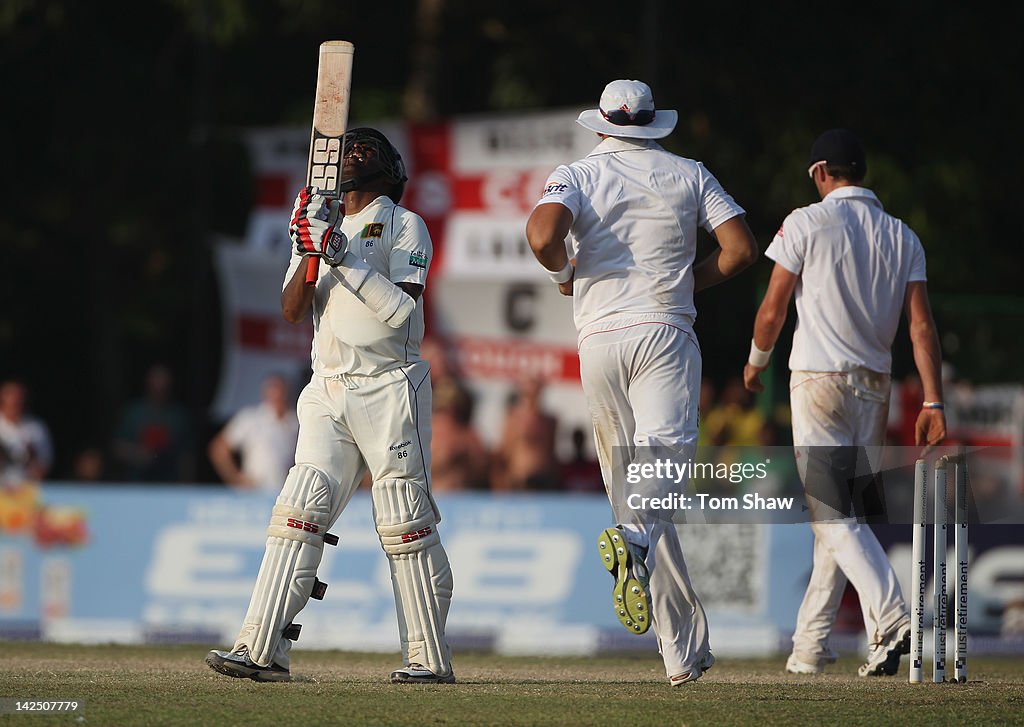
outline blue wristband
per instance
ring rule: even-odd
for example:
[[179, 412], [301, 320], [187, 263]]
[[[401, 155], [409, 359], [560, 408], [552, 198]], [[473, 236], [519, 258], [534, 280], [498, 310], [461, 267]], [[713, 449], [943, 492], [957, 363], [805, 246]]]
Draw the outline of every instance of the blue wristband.
[[922, 409], [929, 409], [944, 410], [944, 402], [927, 402], [923, 402]]

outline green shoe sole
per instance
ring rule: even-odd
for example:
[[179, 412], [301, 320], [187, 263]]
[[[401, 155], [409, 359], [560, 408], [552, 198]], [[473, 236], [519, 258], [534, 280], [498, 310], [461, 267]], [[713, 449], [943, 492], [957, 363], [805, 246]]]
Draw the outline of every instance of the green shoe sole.
[[615, 528], [607, 528], [598, 537], [598, 550], [603, 564], [615, 580], [612, 593], [612, 604], [617, 618], [629, 632], [639, 635], [644, 633], [650, 628], [650, 598], [644, 587], [634, 575], [630, 550], [621, 531]]

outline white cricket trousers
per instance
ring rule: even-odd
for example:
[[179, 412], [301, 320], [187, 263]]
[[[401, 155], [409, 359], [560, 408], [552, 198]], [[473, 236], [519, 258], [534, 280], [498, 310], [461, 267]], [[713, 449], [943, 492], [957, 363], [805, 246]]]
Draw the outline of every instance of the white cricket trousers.
[[[830, 518], [828, 507], [809, 498], [808, 505], [816, 515], [811, 524], [815, 537], [812, 572], [798, 615], [793, 641], [795, 655], [801, 662], [818, 665], [834, 661], [837, 655], [829, 647], [829, 639], [847, 581], [853, 584], [860, 602], [869, 648], [879, 644], [893, 631], [909, 622], [909, 614], [892, 565], [870, 527], [852, 519]], [[794, 446], [798, 454], [798, 469], [806, 487], [806, 456], [800, 456], [800, 447], [831, 446], [862, 446], [877, 457], [884, 440], [891, 383], [890, 376], [861, 369], [844, 373], [792, 371], [790, 386]]]
[[[581, 334], [579, 348], [582, 382], [593, 420], [596, 448], [607, 492], [617, 522], [625, 526], [628, 540], [649, 548], [646, 563], [650, 573], [653, 624], [668, 677], [696, 669], [709, 652], [708, 624], [704, 610], [689, 580], [675, 523], [647, 516], [630, 509], [625, 502], [630, 490], [625, 480], [624, 465], [651, 458], [653, 452], [672, 452], [679, 462], [691, 460], [696, 451], [701, 363], [700, 351], [691, 326], [677, 319], [658, 315], [639, 315], [618, 318], [587, 327]], [[673, 491], [682, 493], [687, 482], [672, 485]]]
[[391, 479], [412, 480], [429, 491], [432, 396], [427, 362], [420, 361], [374, 376], [341, 376], [334, 378], [314, 376], [300, 394], [297, 404], [299, 431], [295, 460], [297, 464], [310, 464], [334, 478], [336, 487], [333, 495], [336, 520], [354, 494], [367, 469], [375, 482]]
[[[383, 525], [391, 526], [410, 517], [427, 523], [428, 513], [422, 511], [402, 512], [423, 501], [410, 493], [419, 490], [426, 498], [433, 529], [442, 520], [430, 489], [432, 398], [428, 363], [420, 360], [374, 376], [313, 377], [299, 397], [297, 409], [300, 426], [295, 464], [307, 464], [333, 477], [331, 525], [336, 521], [358, 486], [365, 469], [373, 479], [374, 515], [379, 534]], [[440, 674], [451, 671], [450, 655], [444, 633], [453, 586], [452, 571], [440, 540], [417, 558], [407, 555], [397, 556], [385, 547], [391, 567], [404, 663], [417, 662]], [[402, 497], [412, 497], [411, 503], [402, 503]]]

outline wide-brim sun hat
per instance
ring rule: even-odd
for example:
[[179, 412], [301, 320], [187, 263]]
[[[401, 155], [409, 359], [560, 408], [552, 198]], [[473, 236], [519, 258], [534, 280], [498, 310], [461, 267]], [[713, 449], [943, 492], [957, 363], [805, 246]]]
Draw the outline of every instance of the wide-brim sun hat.
[[606, 85], [600, 99], [599, 108], [585, 110], [578, 116], [577, 123], [591, 131], [610, 136], [645, 139], [658, 139], [669, 135], [677, 125], [678, 113], [674, 110], [656, 110], [651, 89], [647, 84], [636, 80], [616, 80]]

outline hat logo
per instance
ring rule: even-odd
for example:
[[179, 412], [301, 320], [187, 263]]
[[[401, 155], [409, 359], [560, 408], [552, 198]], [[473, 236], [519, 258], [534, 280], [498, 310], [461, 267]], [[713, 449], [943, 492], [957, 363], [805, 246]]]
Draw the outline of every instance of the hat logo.
[[631, 80], [616, 80], [607, 84], [602, 94], [597, 108], [582, 111], [577, 121], [583, 127], [602, 135], [638, 139], [659, 139], [669, 134], [676, 125], [678, 113], [673, 110], [664, 110], [656, 113], [653, 95], [649, 86], [641, 81]]

